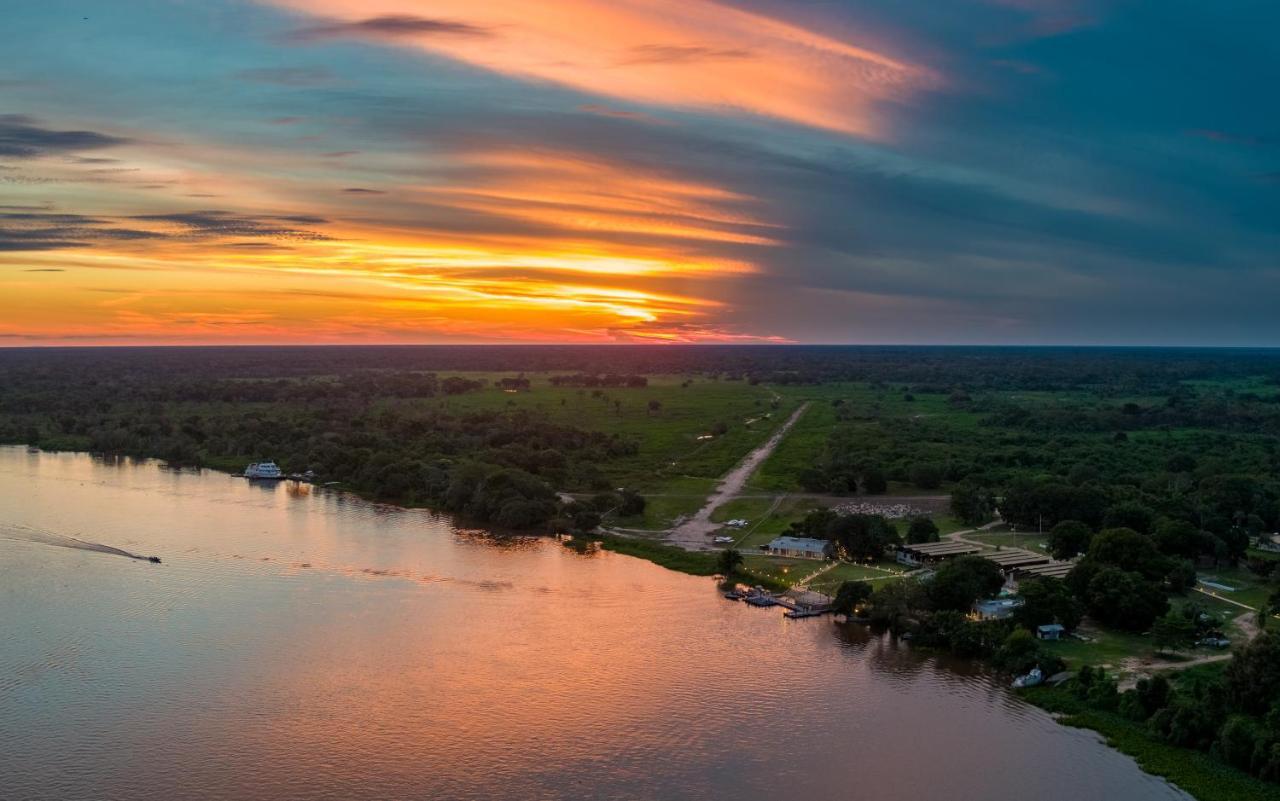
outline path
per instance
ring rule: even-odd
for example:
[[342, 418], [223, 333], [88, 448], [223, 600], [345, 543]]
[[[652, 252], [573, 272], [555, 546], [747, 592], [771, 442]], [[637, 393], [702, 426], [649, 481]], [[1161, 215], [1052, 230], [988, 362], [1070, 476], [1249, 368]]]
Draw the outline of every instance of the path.
[[[1166, 673], [1184, 670], [1199, 665], [1230, 660], [1233, 656], [1233, 652], [1227, 652], [1195, 657], [1180, 661], [1157, 660], [1154, 656], [1146, 658], [1131, 657], [1121, 661], [1120, 669], [1123, 677], [1117, 686], [1120, 691], [1132, 689], [1140, 678], [1149, 678], [1156, 672]], [[1251, 642], [1260, 632], [1256, 619], [1256, 610], [1237, 616], [1232, 622], [1244, 637], [1244, 644]], [[1230, 602], [1248, 609], [1254, 609], [1237, 602]]]
[[690, 550], [702, 550], [710, 547], [706, 537], [720, 526], [709, 519], [715, 511], [738, 494], [750, 476], [772, 453], [783, 438], [808, 408], [810, 404], [805, 401], [765, 443], [749, 453], [741, 462], [726, 475], [701, 509], [692, 517], [680, 523], [669, 532], [668, 539], [671, 543]]
[[989, 544], [974, 540], [967, 539], [963, 536], [990, 530], [1004, 524], [1003, 520], [997, 519], [988, 523], [976, 528], [954, 531], [944, 536], [953, 541], [976, 546], [985, 549], [995, 549], [995, 547]]
[[806, 590], [813, 580], [835, 568], [842, 563], [836, 561], [831, 561], [819, 569], [806, 576], [792, 585], [791, 589], [798, 590]]

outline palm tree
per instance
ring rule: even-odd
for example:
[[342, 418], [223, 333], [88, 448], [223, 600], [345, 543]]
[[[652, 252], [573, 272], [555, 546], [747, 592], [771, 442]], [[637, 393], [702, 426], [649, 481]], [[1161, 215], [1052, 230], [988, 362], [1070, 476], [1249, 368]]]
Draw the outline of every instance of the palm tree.
[[717, 568], [720, 573], [727, 577], [731, 576], [737, 573], [744, 563], [744, 559], [742, 553], [733, 547], [722, 550], [718, 558]]

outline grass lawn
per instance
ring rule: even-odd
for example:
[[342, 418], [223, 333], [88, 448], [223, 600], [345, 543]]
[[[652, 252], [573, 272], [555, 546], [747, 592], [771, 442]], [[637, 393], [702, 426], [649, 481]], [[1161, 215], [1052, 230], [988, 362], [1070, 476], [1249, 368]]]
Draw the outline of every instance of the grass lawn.
[[[1074, 670], [1085, 664], [1119, 669], [1121, 662], [1128, 657], [1145, 658], [1153, 655], [1154, 647], [1151, 637], [1145, 634], [1125, 632], [1087, 623], [1077, 631], [1091, 640], [1086, 642], [1074, 638], [1044, 643], [1045, 648], [1051, 653], [1063, 658], [1070, 669]], [[1190, 593], [1186, 596], [1170, 598], [1171, 608], [1176, 609], [1190, 603], [1196, 603], [1212, 614], [1221, 615], [1225, 621], [1224, 630], [1230, 639], [1238, 639], [1240, 635], [1233, 624], [1234, 619], [1246, 611], [1239, 608], [1196, 593]], [[1222, 652], [1201, 648], [1187, 653], [1196, 656]]]
[[716, 574], [717, 554], [710, 552], [692, 552], [679, 548], [650, 540], [610, 536], [600, 538], [601, 545], [604, 549], [648, 560], [669, 569], [700, 576], [708, 576]]
[[865, 566], [849, 563], [843, 563], [820, 576], [809, 585], [813, 590], [827, 594], [833, 595], [843, 581], [869, 581], [873, 587], [877, 587], [884, 582], [896, 580], [901, 577]]
[[692, 515], [704, 505], [707, 497], [715, 488], [718, 479], [687, 476], [676, 476], [663, 481], [652, 494], [646, 494], [646, 505], [642, 516], [626, 518], [610, 518], [606, 524], [622, 528], [631, 528], [657, 531], [669, 529], [679, 517]]
[[1220, 597], [1248, 605], [1256, 609], [1263, 608], [1274, 588], [1261, 578], [1244, 567], [1216, 568], [1203, 570], [1198, 573], [1198, 578], [1202, 581], [1210, 581], [1235, 588], [1235, 592], [1209, 587], [1204, 588], [1215, 593]]
[[822, 568], [826, 563], [820, 560], [796, 558], [785, 558], [766, 556], [758, 554], [744, 554], [744, 569], [748, 574], [761, 577], [786, 586], [790, 586], [805, 577]]
[[1032, 551], [1045, 554], [1049, 553], [1047, 546], [1048, 536], [1034, 533], [1029, 534], [1006, 532], [985, 532], [966, 535], [964, 538], [1003, 548], [1014, 548]]
[[[933, 521], [938, 526], [941, 536], [945, 536], [956, 531], [971, 529], [975, 527], [963, 523], [949, 514], [931, 516]], [[906, 527], [906, 523], [901, 523], [898, 528], [905, 533]]]
[[1149, 656], [1153, 650], [1151, 637], [1087, 624], [1077, 631], [1090, 640], [1084, 641], [1073, 638], [1042, 643], [1048, 652], [1062, 658], [1072, 671], [1084, 665], [1102, 666], [1118, 670], [1122, 661], [1130, 657]]
[[[550, 386], [547, 373], [524, 373], [533, 383], [528, 392], [507, 392], [492, 386], [470, 393], [413, 402], [429, 408], [445, 408], [456, 412], [525, 410], [552, 423], [628, 437], [639, 443], [639, 452], [633, 456], [608, 460], [600, 465], [615, 485], [632, 487], [646, 493], [659, 491], [670, 476], [689, 475], [716, 479], [726, 473], [753, 448], [764, 442], [776, 427], [790, 415], [800, 401], [784, 397], [774, 409], [771, 390], [742, 382], [695, 379], [685, 387], [686, 378], [674, 376], [650, 376], [647, 388], [601, 388], [597, 397], [592, 389]], [[451, 373], [491, 381], [505, 374], [475, 373]], [[729, 428], [725, 434], [707, 438], [713, 426], [721, 421]], [[649, 410], [650, 400], [662, 405], [655, 413]]]
[[724, 529], [719, 533], [737, 538], [734, 545], [745, 552], [757, 552], [760, 546], [786, 532], [792, 522], [799, 520], [810, 510], [819, 506], [814, 502], [804, 498], [785, 497], [779, 501], [765, 498], [739, 498], [724, 505], [712, 517], [717, 521], [739, 518], [749, 520], [749, 525], [743, 529]]

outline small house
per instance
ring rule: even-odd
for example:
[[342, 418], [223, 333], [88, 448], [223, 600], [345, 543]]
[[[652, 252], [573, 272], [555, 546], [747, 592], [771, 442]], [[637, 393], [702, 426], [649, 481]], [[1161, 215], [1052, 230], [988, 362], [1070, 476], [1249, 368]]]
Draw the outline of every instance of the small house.
[[1037, 632], [1037, 637], [1041, 640], [1060, 640], [1065, 633], [1065, 628], [1060, 624], [1054, 624], [1038, 625]]
[[765, 550], [772, 555], [779, 556], [818, 559], [824, 559], [828, 556], [830, 545], [828, 541], [819, 539], [799, 537], [780, 536], [768, 543]]
[[971, 616], [979, 620], [1002, 620], [1011, 617], [1016, 609], [1024, 604], [1020, 598], [999, 598], [977, 601], [973, 606]]

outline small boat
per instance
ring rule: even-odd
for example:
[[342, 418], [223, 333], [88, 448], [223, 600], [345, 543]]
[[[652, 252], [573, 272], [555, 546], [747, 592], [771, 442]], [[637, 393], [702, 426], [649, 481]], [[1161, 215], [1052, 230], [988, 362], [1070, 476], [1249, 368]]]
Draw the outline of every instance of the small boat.
[[1037, 686], [1043, 682], [1044, 678], [1041, 669], [1037, 666], [1030, 671], [1027, 675], [1018, 677], [1012, 683], [1012, 688], [1021, 688]]
[[35, 454], [41, 452], [39, 448], [33, 445], [27, 447], [26, 452], [30, 454]]
[[254, 463], [250, 464], [244, 471], [244, 477], [249, 479], [264, 480], [279, 480], [285, 477], [279, 467], [273, 462], [269, 462]]

